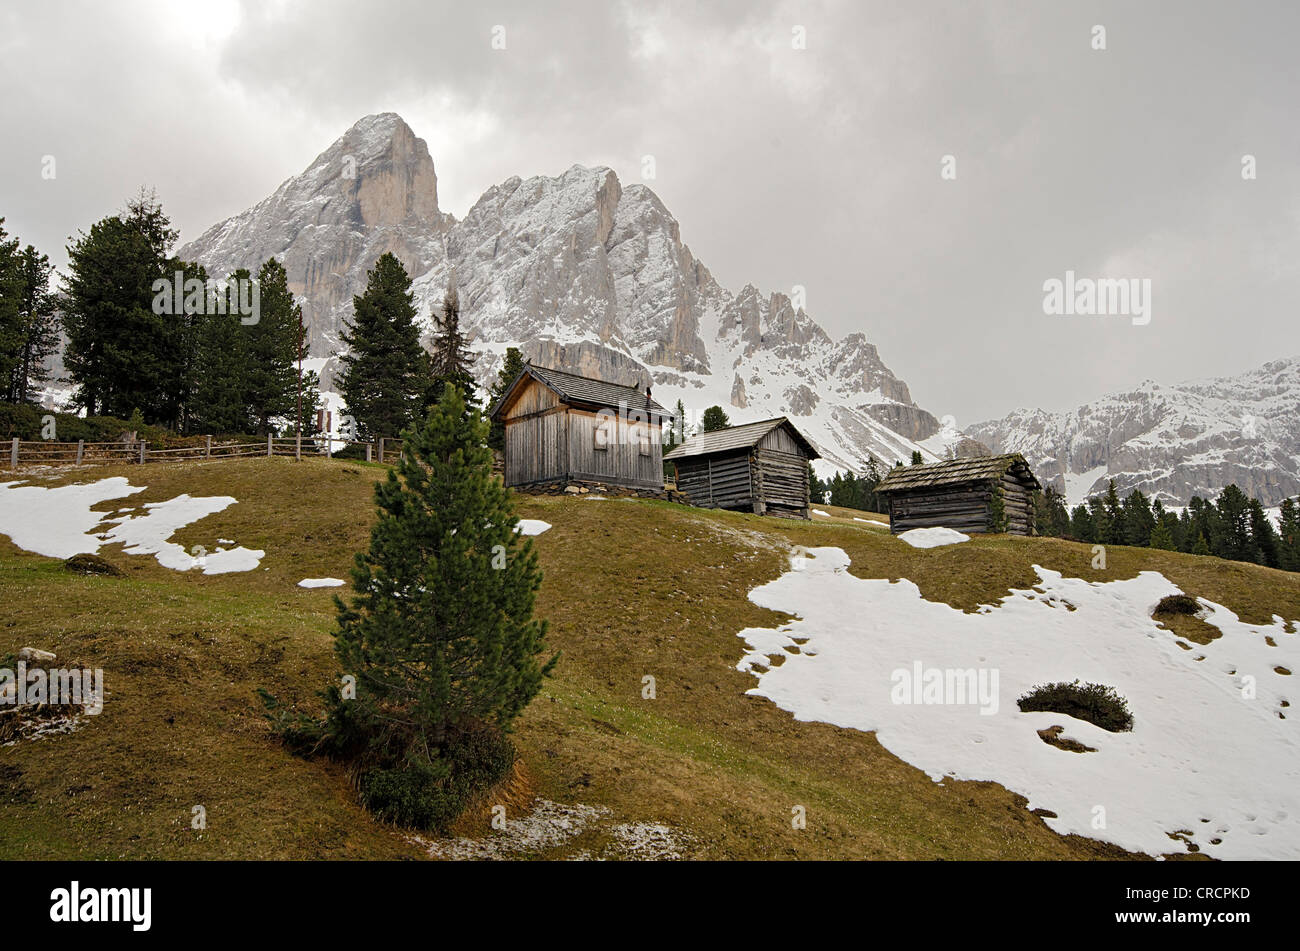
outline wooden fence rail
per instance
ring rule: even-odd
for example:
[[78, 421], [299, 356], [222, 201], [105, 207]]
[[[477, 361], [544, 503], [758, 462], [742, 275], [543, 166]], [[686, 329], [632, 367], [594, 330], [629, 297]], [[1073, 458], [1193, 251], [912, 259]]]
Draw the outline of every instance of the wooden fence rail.
[[352, 446], [363, 447], [366, 461], [385, 462], [385, 456], [394, 463], [402, 448], [402, 440], [381, 438], [372, 443], [323, 436], [266, 438], [258, 441], [215, 441], [207, 435], [203, 445], [153, 449], [145, 442], [72, 442], [10, 440], [5, 455], [6, 468], [16, 471], [21, 466], [69, 466], [127, 464], [170, 461], [175, 462], [280, 456], [301, 459], [303, 454], [331, 456]]

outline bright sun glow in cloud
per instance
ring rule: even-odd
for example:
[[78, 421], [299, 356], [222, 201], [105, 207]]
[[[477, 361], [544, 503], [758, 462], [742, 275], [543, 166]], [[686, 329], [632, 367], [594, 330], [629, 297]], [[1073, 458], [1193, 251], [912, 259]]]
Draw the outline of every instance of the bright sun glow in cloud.
[[186, 2], [170, 2], [161, 5], [161, 19], [168, 24], [176, 37], [198, 49], [214, 47], [228, 39], [238, 26], [242, 17], [242, 11], [239, 0], [186, 0]]

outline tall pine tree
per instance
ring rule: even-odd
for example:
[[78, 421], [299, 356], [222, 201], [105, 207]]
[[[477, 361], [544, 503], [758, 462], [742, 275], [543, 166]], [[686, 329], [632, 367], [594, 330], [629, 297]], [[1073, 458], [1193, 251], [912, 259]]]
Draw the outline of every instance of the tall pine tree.
[[453, 278], [444, 295], [440, 311], [436, 310], [432, 315], [433, 329], [427, 361], [428, 390], [425, 400], [429, 406], [440, 400], [445, 386], [448, 382], [459, 389], [470, 407], [476, 404], [474, 379], [472, 372], [474, 358], [469, 349], [467, 339], [460, 327], [460, 304], [458, 291]]
[[156, 280], [170, 287], [178, 270], [185, 280], [198, 274], [198, 268], [169, 256], [177, 235], [153, 194], [142, 191], [121, 214], [97, 221], [68, 248], [69, 266], [64, 282], [63, 325], [68, 341], [63, 358], [70, 377], [77, 386], [77, 402], [90, 413], [127, 418], [138, 408], [147, 422], [180, 428], [184, 422], [186, 404], [193, 388], [192, 372], [199, 333], [199, 313], [185, 306], [185, 302], [155, 291]]
[[69, 264], [65, 284], [64, 328], [68, 339], [63, 358], [71, 380], [77, 385], [76, 401], [91, 415], [129, 416], [138, 407], [148, 422], [160, 421], [165, 372], [152, 343], [168, 329], [153, 309], [153, 282], [163, 277], [163, 265], [146, 235], [139, 228], [115, 215], [97, 222], [68, 249]]
[[1284, 499], [1280, 507], [1279, 526], [1279, 567], [1292, 571], [1300, 571], [1300, 499]]
[[420, 345], [410, 277], [396, 256], [385, 252], [368, 273], [366, 291], [354, 299], [354, 318], [341, 337], [349, 350], [339, 358], [343, 368], [337, 384], [348, 412], [356, 421], [358, 439], [394, 437], [420, 416], [427, 393], [427, 358]]
[[[258, 434], [270, 432], [272, 418], [293, 419], [296, 415], [298, 395], [297, 353], [304, 342], [301, 326], [301, 309], [289, 288], [285, 269], [274, 257], [262, 264], [257, 277], [260, 305], [259, 320], [245, 328], [248, 339], [248, 403]], [[310, 403], [304, 403], [304, 414], [313, 411]]]
[[[521, 351], [515, 347], [508, 347], [496, 380], [490, 390], [487, 403], [488, 410], [494, 406], [504, 395], [509, 386], [524, 368], [524, 362]], [[499, 451], [504, 450], [504, 421], [492, 420], [489, 440], [490, 447]]]
[[23, 322], [21, 308], [24, 284], [18, 250], [19, 242], [16, 237], [8, 237], [4, 225], [4, 219], [0, 217], [0, 386], [6, 391], [5, 400], [14, 401], [11, 382], [16, 374], [24, 341]]
[[49, 379], [50, 372], [45, 365], [45, 360], [57, 350], [59, 339], [56, 298], [51, 290], [50, 284], [53, 268], [46, 255], [39, 253], [32, 245], [28, 245], [18, 254], [18, 265], [21, 276], [21, 296], [19, 302], [19, 316], [21, 323], [22, 341], [16, 366], [11, 377], [9, 400], [19, 403], [35, 400], [35, 388]]
[[336, 652], [344, 671], [356, 677], [356, 699], [343, 699], [334, 687], [324, 733], [326, 746], [357, 761], [362, 801], [382, 818], [418, 827], [444, 827], [474, 793], [503, 777], [513, 762], [513, 750], [505, 736], [518, 713], [532, 700], [559, 655], [542, 662], [546, 624], [532, 616], [542, 578], [532, 540], [520, 537], [508, 492], [492, 472], [486, 421], [465, 403], [461, 392], [449, 383], [424, 425], [406, 431], [400, 465], [375, 487], [378, 512], [368, 552], [357, 555], [352, 575], [355, 596], [349, 606], [339, 598]]
[[[221, 307], [208, 306], [199, 314], [195, 332], [198, 339], [194, 370], [195, 392], [188, 411], [188, 426], [192, 431], [226, 435], [246, 434], [252, 430], [253, 421], [249, 397], [251, 366], [248, 329], [227, 299]], [[230, 276], [233, 281], [248, 280], [251, 274], [242, 268]], [[214, 286], [212, 294], [228, 294], [229, 282]]]
[[1214, 554], [1227, 559], [1250, 561], [1255, 561], [1256, 552], [1252, 537], [1250, 523], [1250, 499], [1234, 484], [1229, 484], [1221, 493], [1215, 504], [1217, 515], [1217, 537], [1209, 540]]
[[707, 407], [701, 418], [701, 432], [706, 433], [718, 431], [731, 427], [730, 420], [724, 410], [718, 405]]

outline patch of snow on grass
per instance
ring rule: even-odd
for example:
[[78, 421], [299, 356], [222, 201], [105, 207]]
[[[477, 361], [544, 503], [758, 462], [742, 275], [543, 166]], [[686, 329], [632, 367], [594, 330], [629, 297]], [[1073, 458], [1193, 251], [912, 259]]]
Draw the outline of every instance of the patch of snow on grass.
[[143, 491], [143, 487], [132, 487], [125, 477], [114, 477], [96, 482], [55, 487], [0, 483], [0, 533], [7, 535], [18, 548], [53, 558], [67, 559], [77, 554], [96, 552], [102, 543], [90, 533], [105, 517], [105, 513], [92, 511], [94, 505]]
[[939, 527], [911, 529], [896, 536], [901, 540], [916, 548], [932, 548], [969, 541], [969, 536], [951, 529]]
[[534, 536], [539, 535], [550, 529], [552, 525], [542, 520], [534, 519], [520, 519], [518, 525], [518, 531], [522, 534], [528, 536]]
[[145, 504], [146, 514], [131, 518], [106, 520], [107, 524], [115, 524], [113, 528], [99, 537], [104, 544], [122, 543], [126, 554], [154, 554], [159, 564], [172, 570], [185, 571], [198, 567], [207, 575], [251, 570], [257, 566], [265, 552], [241, 547], [229, 550], [218, 549], [197, 557], [183, 546], [168, 540], [179, 529], [237, 503], [235, 498], [227, 496], [197, 497], [184, 494], [165, 502]]
[[[103, 545], [122, 544], [126, 554], [154, 554], [162, 566], [183, 572], [199, 566], [208, 575], [255, 569], [265, 552], [241, 547], [229, 550], [218, 549], [199, 558], [180, 545], [168, 540], [177, 530], [237, 503], [230, 496], [194, 497], [185, 494], [164, 502], [144, 504], [145, 515], [108, 517], [91, 509], [95, 504], [140, 492], [146, 487], [132, 487], [126, 478], [114, 477], [95, 482], [53, 487], [0, 483], [0, 533], [8, 535], [17, 547], [50, 557], [65, 559], [79, 553], [96, 553]], [[97, 535], [90, 534], [93, 528], [111, 526]]]
[[430, 855], [443, 859], [464, 860], [502, 859], [535, 853], [560, 846], [586, 830], [590, 824], [609, 812], [606, 808], [579, 804], [565, 805], [542, 799], [532, 812], [521, 818], [505, 820], [505, 828], [479, 839], [465, 838], [430, 840], [415, 836], [414, 840], [427, 849]]
[[853, 520], [856, 521], [888, 528], [890, 523], [872, 519], [866, 519], [857, 517], [853, 517]]
[[[504, 829], [491, 832], [480, 838], [428, 839], [417, 835], [411, 838], [434, 857], [453, 860], [503, 860], [535, 855], [566, 845], [571, 840], [589, 831], [600, 831], [602, 824], [611, 813], [608, 808], [581, 804], [563, 805], [542, 798], [528, 815], [517, 819], [506, 819]], [[687, 834], [664, 824], [641, 822], [617, 824], [607, 827], [611, 842], [595, 853], [585, 848], [570, 857], [577, 860], [629, 859], [634, 860], [682, 859], [690, 839]]]
[[817, 509], [813, 509], [812, 514], [825, 517], [831, 517], [829, 513], [822, 510]]
[[666, 825], [646, 823], [618, 824], [610, 829], [618, 857], [636, 860], [675, 860], [684, 858], [686, 839], [678, 830]]
[[[759, 678], [751, 694], [766, 697], [802, 721], [818, 721], [875, 733], [881, 745], [939, 781], [945, 778], [997, 782], [1057, 815], [1045, 821], [1060, 834], [1076, 833], [1153, 855], [1183, 851], [1190, 842], [1212, 857], [1227, 859], [1293, 859], [1300, 850], [1300, 718], [1281, 719], [1294, 680], [1275, 671], [1300, 667], [1300, 634], [1287, 633], [1281, 616], [1268, 625], [1245, 624], [1227, 608], [1202, 599], [1208, 621], [1224, 635], [1189, 651], [1148, 616], [1160, 598], [1180, 590], [1157, 571], [1106, 583], [1088, 582], [1034, 565], [1040, 582], [970, 614], [924, 599], [914, 582], [861, 579], [846, 571], [851, 560], [840, 548], [814, 548], [803, 566], [751, 591], [751, 602], [798, 618], [777, 629], [748, 628], [740, 632], [748, 648], [737, 667]], [[1037, 684], [1077, 679], [1113, 686], [1126, 699], [1135, 721], [1132, 732], [1114, 733], [1055, 712], [1020, 713], [1016, 700]], [[979, 703], [895, 703], [919, 666], [927, 670], [988, 672], [995, 712], [983, 714]], [[1046, 744], [1036, 731], [1057, 725], [1096, 752], [1075, 753]], [[1253, 678], [1253, 700], [1243, 694], [1246, 676]], [[784, 663], [770, 667], [765, 658], [781, 655]]]
[[306, 578], [298, 582], [298, 586], [304, 588], [312, 588], [335, 587], [342, 586], [346, 583], [342, 579], [328, 578]]

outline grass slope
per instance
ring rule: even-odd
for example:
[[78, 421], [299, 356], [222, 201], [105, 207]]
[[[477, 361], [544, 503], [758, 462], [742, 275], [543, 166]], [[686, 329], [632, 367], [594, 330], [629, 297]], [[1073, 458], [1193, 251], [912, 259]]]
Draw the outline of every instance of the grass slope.
[[[935, 782], [881, 748], [873, 735], [794, 719], [768, 701], [744, 695], [754, 679], [733, 669], [742, 651], [737, 631], [782, 620], [748, 602], [748, 591], [784, 571], [790, 545], [835, 545], [846, 549], [861, 577], [911, 578], [926, 597], [968, 610], [1035, 581], [1031, 563], [1103, 582], [1157, 569], [1188, 592], [1225, 604], [1249, 622], [1300, 616], [1300, 577], [1267, 569], [1161, 551], [1111, 547], [1106, 571], [1092, 570], [1090, 547], [1051, 539], [979, 537], [960, 545], [920, 552], [842, 513], [804, 523], [653, 502], [519, 497], [517, 513], [555, 525], [536, 540], [546, 577], [537, 608], [551, 623], [550, 643], [564, 652], [556, 675], [518, 722], [516, 738], [529, 791], [560, 803], [605, 807], [610, 820], [538, 855], [556, 859], [607, 845], [610, 822], [666, 823], [689, 835], [689, 855], [702, 858], [1063, 859], [1127, 856], [1111, 845], [1056, 834], [1024, 807], [1024, 799], [993, 783]], [[74, 732], [0, 748], [0, 858], [419, 858], [426, 854], [400, 831], [373, 822], [358, 806], [342, 769], [289, 756], [272, 741], [254, 693], [257, 686], [307, 706], [332, 675], [333, 591], [296, 588], [302, 577], [347, 577], [353, 554], [368, 544], [373, 482], [387, 470], [352, 461], [255, 459], [205, 464], [104, 468], [38, 478], [56, 485], [123, 474], [147, 491], [100, 506], [105, 511], [181, 495], [233, 495], [239, 502], [178, 532], [174, 541], [213, 549], [219, 537], [268, 552], [256, 571], [215, 576], [168, 571], [150, 557], [100, 551], [127, 572], [124, 578], [77, 576], [0, 538], [0, 656], [27, 645], [54, 650], [62, 663], [104, 668], [108, 696], [103, 712]], [[465, 834], [490, 834], [486, 809], [468, 814], [459, 825]], [[190, 828], [195, 804], [206, 808], [207, 829]], [[806, 808], [807, 828], [790, 828], [795, 805]], [[657, 699], [641, 698], [645, 676], [655, 677]]]

